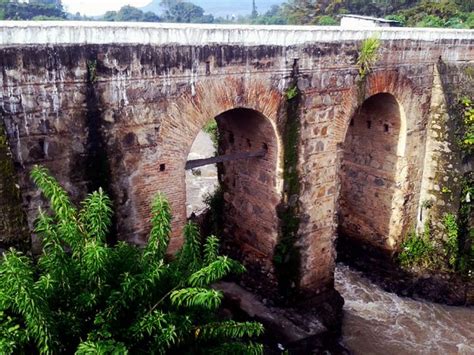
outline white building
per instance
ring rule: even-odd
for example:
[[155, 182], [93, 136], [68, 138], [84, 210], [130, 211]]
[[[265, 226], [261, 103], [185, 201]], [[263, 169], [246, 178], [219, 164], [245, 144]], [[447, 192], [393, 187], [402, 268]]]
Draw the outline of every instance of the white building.
[[348, 14], [346, 15], [342, 15], [341, 18], [340, 26], [346, 28], [358, 29], [363, 28], [386, 27], [397, 27], [401, 25], [398, 21], [384, 19], [382, 18], [378, 18], [367, 16], [365, 16]]

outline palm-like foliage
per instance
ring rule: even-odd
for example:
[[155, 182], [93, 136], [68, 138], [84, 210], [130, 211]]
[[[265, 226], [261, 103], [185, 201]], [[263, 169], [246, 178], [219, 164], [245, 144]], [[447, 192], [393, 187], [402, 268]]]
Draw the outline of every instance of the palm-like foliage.
[[141, 353], [220, 353], [225, 352], [249, 354], [262, 354], [262, 346], [248, 340], [263, 333], [260, 323], [249, 322], [219, 321], [215, 311], [219, 308], [223, 296], [221, 292], [210, 288], [211, 284], [232, 272], [243, 272], [243, 267], [232, 259], [218, 255], [218, 239], [212, 235], [202, 246], [197, 227], [189, 223], [185, 229], [185, 244], [172, 262], [165, 262], [164, 258], [169, 240], [171, 215], [168, 201], [159, 194], [152, 204], [151, 229], [148, 243], [143, 250], [122, 242], [113, 247], [106, 245], [106, 239], [112, 216], [111, 201], [101, 189], [89, 195], [82, 203], [80, 210], [72, 204], [67, 194], [45, 168], [35, 167], [30, 175], [50, 202], [52, 215], [40, 210], [35, 231], [43, 240], [43, 253], [36, 262], [12, 249], [5, 254], [0, 265], [0, 353], [28, 352], [35, 349], [41, 353], [112, 354]]

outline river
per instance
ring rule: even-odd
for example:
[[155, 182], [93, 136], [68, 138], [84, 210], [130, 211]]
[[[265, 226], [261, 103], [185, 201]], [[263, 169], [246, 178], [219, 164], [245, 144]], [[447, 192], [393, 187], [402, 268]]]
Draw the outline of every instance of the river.
[[336, 288], [345, 299], [342, 344], [355, 354], [381, 354], [388, 355], [395, 354], [399, 355], [404, 354], [474, 354], [474, 308], [458, 307], [447, 306], [409, 298], [404, 298], [384, 291], [357, 272], [342, 264], [337, 265], [335, 278]]
[[[474, 308], [454, 307], [401, 297], [384, 291], [357, 272], [342, 264], [337, 264], [335, 279], [336, 288], [345, 299], [342, 345], [357, 355], [384, 354], [382, 355], [426, 354], [433, 355], [464, 354], [474, 355]], [[187, 192], [187, 207], [188, 217], [192, 212], [201, 213], [206, 207], [202, 201], [205, 195], [213, 192], [217, 185], [217, 169], [213, 165], [186, 172]], [[191, 149], [188, 159], [199, 159], [214, 156], [215, 149], [209, 136], [202, 131], [197, 137]]]

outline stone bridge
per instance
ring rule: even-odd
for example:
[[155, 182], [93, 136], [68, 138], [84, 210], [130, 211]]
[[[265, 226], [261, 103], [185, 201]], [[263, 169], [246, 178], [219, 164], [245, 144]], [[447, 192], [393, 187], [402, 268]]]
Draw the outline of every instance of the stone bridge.
[[[186, 220], [185, 166], [190, 147], [199, 131], [213, 117], [218, 122], [220, 155], [265, 150], [265, 156], [219, 163], [219, 178], [223, 193], [223, 236], [238, 245], [245, 263], [258, 266], [269, 281], [278, 281], [311, 296], [332, 289], [335, 260], [335, 240], [338, 232], [387, 253], [395, 252], [407, 230], [423, 222], [423, 201], [441, 188], [434, 176], [455, 187], [456, 165], [440, 178], [435, 161], [451, 147], [435, 138], [442, 135], [430, 121], [447, 115], [445, 91], [472, 79], [474, 55], [474, 31], [400, 28], [351, 30], [334, 27], [245, 26], [72, 22], [1, 22], [0, 27], [0, 124], [5, 133], [0, 135], [0, 218], [0, 233], [3, 245], [15, 244], [24, 232], [22, 219], [32, 226], [38, 207], [45, 204], [28, 175], [33, 164], [44, 164], [77, 201], [99, 186], [105, 186], [114, 200], [118, 238], [142, 244], [147, 238], [150, 201], [159, 190], [169, 198], [174, 213], [172, 251], [182, 243], [180, 232]], [[362, 40], [373, 36], [380, 40], [378, 59], [367, 76], [360, 79], [357, 61]]]

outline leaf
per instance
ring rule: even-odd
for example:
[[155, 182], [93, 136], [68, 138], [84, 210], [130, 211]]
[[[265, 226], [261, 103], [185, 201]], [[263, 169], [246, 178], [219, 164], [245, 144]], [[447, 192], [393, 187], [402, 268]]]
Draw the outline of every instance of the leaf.
[[217, 309], [220, 305], [223, 296], [222, 292], [211, 289], [197, 288], [185, 288], [172, 292], [170, 297], [173, 305], [181, 307], [198, 307], [206, 309], [211, 310]]
[[245, 270], [241, 264], [225, 256], [219, 256], [216, 260], [207, 266], [201, 269], [194, 273], [189, 277], [188, 282], [191, 286], [198, 287], [202, 287], [207, 286], [221, 279], [228, 274], [233, 271], [241, 272]]

